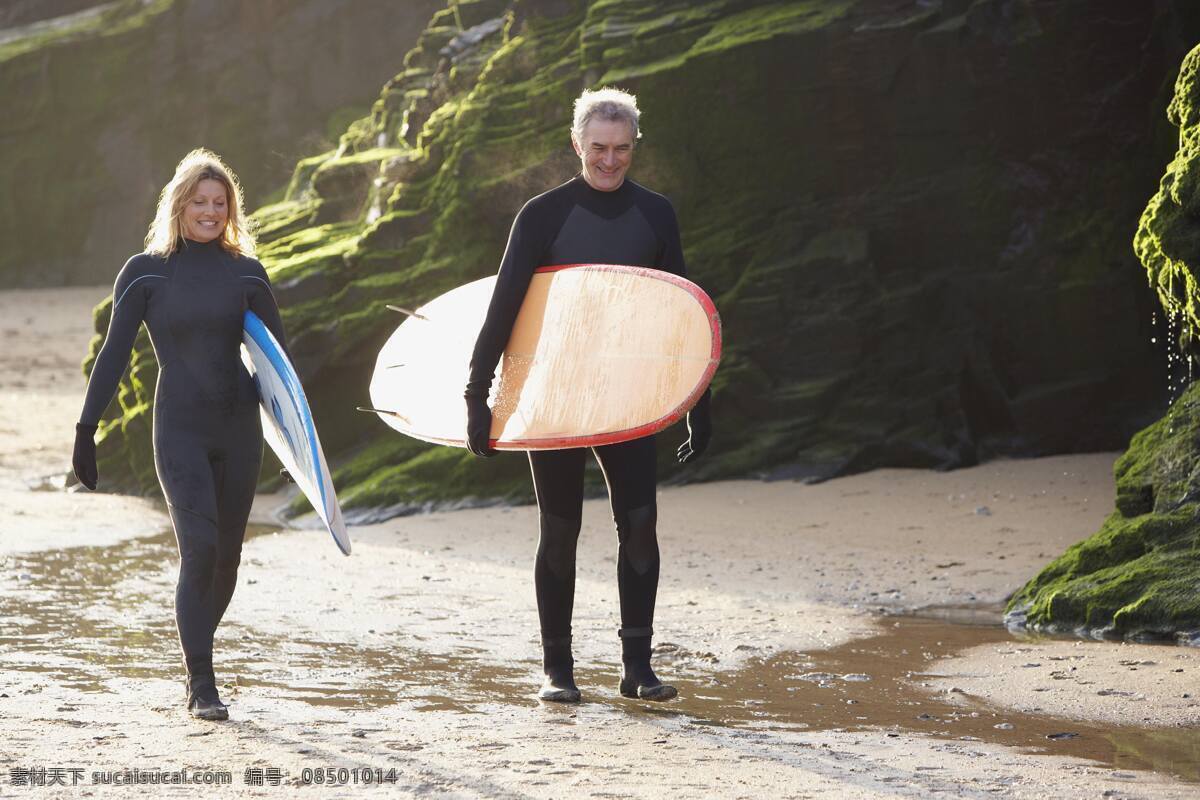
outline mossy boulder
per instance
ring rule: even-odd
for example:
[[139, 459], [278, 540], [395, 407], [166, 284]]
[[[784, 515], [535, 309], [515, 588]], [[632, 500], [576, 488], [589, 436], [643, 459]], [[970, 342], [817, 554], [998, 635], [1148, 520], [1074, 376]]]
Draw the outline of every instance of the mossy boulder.
[[1142, 214], [1133, 247], [1146, 270], [1149, 280], [1167, 317], [1182, 324], [1178, 343], [1186, 357], [1200, 357], [1200, 289], [1196, 280], [1200, 265], [1200, 47], [1196, 47], [1184, 58], [1175, 86], [1174, 96], [1167, 110], [1169, 120], [1178, 130], [1178, 147], [1160, 182], [1158, 191], [1150, 200]]
[[722, 315], [727, 349], [714, 383], [716, 436], [708, 455], [682, 470], [671, 454], [685, 434], [678, 428], [661, 435], [660, 473], [665, 482], [737, 476], [816, 479], [882, 466], [954, 468], [997, 454], [1026, 455], [1119, 447], [1162, 408], [1161, 346], [1151, 342], [1152, 293], [1140, 278], [1121, 219], [1134, 219], [1172, 144], [1146, 106], [1166, 109], [1172, 72], [1200, 25], [1185, 2], [1112, 5], [1102, 18], [1014, 0], [896, 5], [854, 0], [715, 0], [701, 4], [628, 0], [484, 0], [448, 4], [434, 15], [410, 56], [395, 55], [392, 76], [368, 112], [345, 127], [333, 149], [299, 162], [282, 201], [260, 209], [264, 262], [285, 300], [284, 319], [339, 487], [351, 512], [516, 497], [528, 480], [519, 457], [478, 463], [462, 452], [397, 441], [373, 416], [361, 414], [376, 353], [398, 321], [385, 305], [414, 306], [496, 269], [513, 216], [525, 200], [573, 176], [579, 165], [567, 143], [572, 101], [583, 87], [617, 83], [637, 94], [645, 116], [631, 177], [673, 199], [691, 276], [712, 294]]
[[[1127, 452], [1115, 463], [1116, 509], [1098, 533], [1070, 548], [1028, 583], [1009, 602], [1010, 621], [1046, 630], [1073, 630], [1100, 636], [1193, 639], [1200, 633], [1200, 386], [1192, 384], [1170, 407], [1165, 416], [1134, 436]], [[1200, 50], [1199, 46], [1184, 57], [1167, 115], [1178, 130], [1178, 149], [1142, 215], [1133, 245], [1168, 320], [1168, 331], [1184, 355], [1171, 357], [1181, 363], [1197, 356], [1200, 302], [1196, 277], [1200, 268]]]
[[1150, 639], [1173, 638], [1189, 642], [1200, 635], [1200, 401], [1200, 384], [1194, 385], [1174, 403], [1166, 416], [1135, 436], [1128, 451], [1114, 464], [1118, 507], [1096, 534], [1072, 546], [1011, 598], [1008, 611], [1009, 622], [1047, 631], [1072, 632], [1099, 637]]

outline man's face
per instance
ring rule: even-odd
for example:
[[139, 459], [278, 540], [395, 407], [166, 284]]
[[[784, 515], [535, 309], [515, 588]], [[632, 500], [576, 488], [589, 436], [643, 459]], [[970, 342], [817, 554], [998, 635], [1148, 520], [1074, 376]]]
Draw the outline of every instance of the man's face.
[[600, 191], [613, 191], [620, 187], [632, 161], [634, 139], [631, 127], [627, 122], [593, 119], [584, 126], [581, 141], [573, 138], [573, 145], [582, 162], [582, 177], [593, 188]]

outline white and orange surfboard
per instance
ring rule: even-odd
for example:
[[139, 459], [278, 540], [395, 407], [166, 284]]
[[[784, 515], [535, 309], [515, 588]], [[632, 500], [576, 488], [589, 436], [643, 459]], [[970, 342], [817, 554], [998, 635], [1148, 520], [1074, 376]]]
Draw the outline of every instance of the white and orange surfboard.
[[[697, 401], [713, 377], [721, 355], [721, 325], [714, 303], [696, 284], [667, 272], [637, 267], [589, 264], [540, 268], [534, 273], [501, 361], [490, 398], [493, 411], [492, 446], [501, 450], [541, 450], [596, 446], [630, 440], [658, 432], [681, 418]], [[496, 280], [494, 276], [463, 285], [413, 310], [380, 351], [370, 388], [373, 409], [390, 427], [419, 440], [465, 447], [466, 414], [462, 394], [467, 381], [472, 350], [484, 320]]]

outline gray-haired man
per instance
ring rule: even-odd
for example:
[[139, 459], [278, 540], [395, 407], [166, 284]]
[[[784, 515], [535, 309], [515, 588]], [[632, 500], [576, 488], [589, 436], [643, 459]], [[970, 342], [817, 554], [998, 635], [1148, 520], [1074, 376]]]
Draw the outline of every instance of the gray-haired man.
[[[639, 113], [634, 96], [612, 88], [585, 92], [576, 100], [571, 140], [582, 166], [578, 177], [527, 202], [514, 220], [486, 320], [475, 345], [466, 392], [469, 449], [478, 456], [490, 456], [491, 412], [486, 401], [494, 374], [535, 268], [544, 266], [586, 263], [622, 264], [656, 268], [685, 277], [686, 271], [674, 209], [666, 198], [626, 179], [637, 137]], [[656, 464], [654, 436], [592, 449], [605, 475], [619, 541], [617, 569], [621, 611], [622, 671], [619, 689], [624, 696], [666, 701], [677, 695], [674, 687], [661, 683], [650, 666], [652, 626], [659, 572], [659, 554], [656, 532]], [[571, 636], [576, 548], [581, 522], [586, 449], [531, 451], [529, 457], [539, 511], [540, 537], [534, 567], [546, 679], [538, 695], [547, 701], [578, 702], [581, 694], [574, 681]], [[701, 455], [711, 436], [708, 392], [688, 415], [689, 439], [677, 451], [681, 462]]]

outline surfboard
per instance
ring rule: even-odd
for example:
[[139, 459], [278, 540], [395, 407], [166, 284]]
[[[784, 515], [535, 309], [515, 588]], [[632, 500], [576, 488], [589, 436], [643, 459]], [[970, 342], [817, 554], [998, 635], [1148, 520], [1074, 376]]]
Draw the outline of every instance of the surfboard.
[[[681, 418], [701, 396], [715, 372], [721, 355], [721, 325], [713, 301], [695, 283], [663, 271], [629, 266], [588, 264], [545, 267], [535, 271], [500, 363], [490, 399], [493, 412], [491, 445], [498, 450], [544, 450], [612, 444], [656, 433]], [[474, 345], [486, 315], [496, 280], [494, 276], [461, 286], [412, 311], [397, 308], [409, 315], [380, 350], [369, 390], [374, 411], [393, 429], [423, 441], [465, 447], [466, 412], [462, 397]]]
[[309, 501], [343, 554], [350, 555], [351, 546], [331, 477], [299, 377], [279, 343], [259, 317], [251, 311], [245, 311], [241, 359], [253, 378], [260, 398], [260, 411], [264, 438]]

